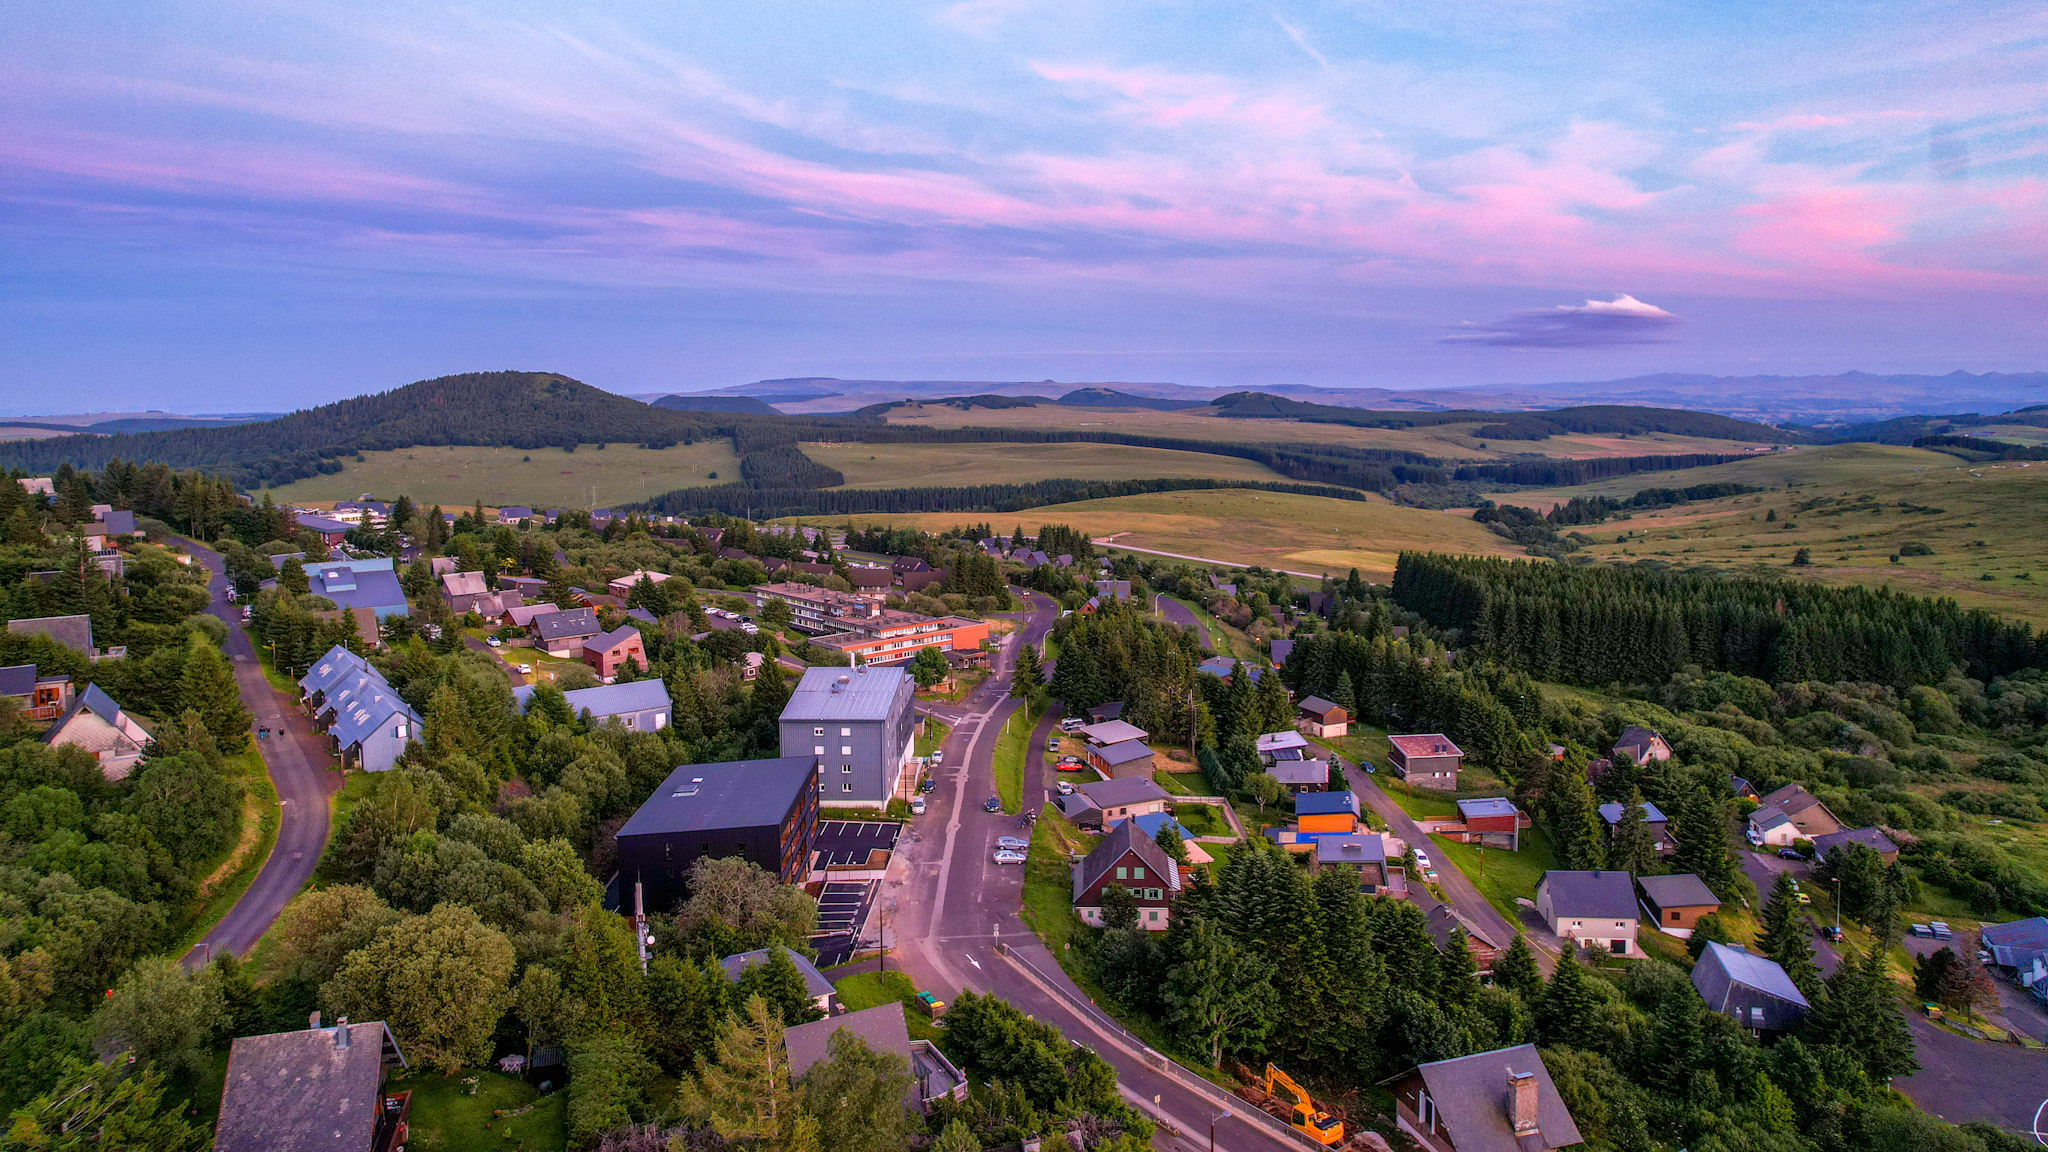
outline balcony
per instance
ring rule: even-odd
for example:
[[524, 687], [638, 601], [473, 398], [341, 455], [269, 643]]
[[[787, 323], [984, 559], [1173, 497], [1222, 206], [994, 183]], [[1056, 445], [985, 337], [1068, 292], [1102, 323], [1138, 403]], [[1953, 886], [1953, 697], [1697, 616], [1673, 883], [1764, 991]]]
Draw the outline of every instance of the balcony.
[[407, 1142], [410, 1101], [410, 1090], [402, 1090], [386, 1094], [382, 1097], [380, 1114], [372, 1147], [374, 1152], [392, 1152]]

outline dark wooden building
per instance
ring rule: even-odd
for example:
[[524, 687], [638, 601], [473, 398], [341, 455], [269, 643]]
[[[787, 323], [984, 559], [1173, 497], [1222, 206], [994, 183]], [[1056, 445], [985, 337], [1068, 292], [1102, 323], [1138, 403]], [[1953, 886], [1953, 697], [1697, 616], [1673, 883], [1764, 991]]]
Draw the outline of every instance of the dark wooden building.
[[742, 857], [792, 885], [804, 881], [818, 822], [817, 775], [812, 757], [786, 757], [681, 766], [673, 772], [617, 833], [619, 868], [616, 896], [621, 910], [633, 910], [635, 883], [641, 885], [644, 910], [651, 914], [668, 912], [685, 897], [689, 867], [700, 857]]

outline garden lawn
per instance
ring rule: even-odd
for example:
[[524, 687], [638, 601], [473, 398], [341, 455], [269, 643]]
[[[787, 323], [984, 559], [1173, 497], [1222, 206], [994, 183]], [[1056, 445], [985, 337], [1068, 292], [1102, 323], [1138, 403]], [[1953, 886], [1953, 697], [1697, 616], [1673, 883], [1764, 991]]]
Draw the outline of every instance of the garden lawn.
[[951, 731], [951, 727], [936, 718], [927, 716], [925, 720], [924, 733], [916, 739], [914, 754], [921, 758], [928, 758], [934, 751], [938, 750]]
[[[566, 1093], [556, 1091], [545, 1097], [520, 1079], [488, 1071], [471, 1071], [479, 1080], [477, 1095], [465, 1095], [464, 1076], [444, 1076], [428, 1071], [417, 1071], [394, 1081], [393, 1087], [412, 1091], [408, 1148], [423, 1152], [502, 1152], [507, 1149], [522, 1149], [526, 1152], [555, 1152], [566, 1148]], [[515, 1117], [493, 1116], [493, 1112], [517, 1110], [531, 1104], [533, 1108]]]
[[1028, 748], [1037, 717], [1026, 708], [1015, 711], [999, 736], [993, 755], [993, 770], [997, 792], [1006, 813], [1015, 814], [1021, 811], [1024, 773]]
[[1175, 819], [1190, 832], [1197, 836], [1221, 835], [1226, 836], [1235, 835], [1217, 806], [1197, 803], [1175, 805], [1173, 814]]
[[1518, 922], [1517, 897], [1533, 899], [1536, 885], [1544, 872], [1558, 867], [1546, 835], [1538, 827], [1523, 831], [1520, 851], [1489, 849], [1482, 851], [1480, 846], [1453, 842], [1432, 834], [1431, 851], [1440, 863], [1456, 867], [1473, 881], [1474, 885], [1512, 924]]
[[847, 1012], [856, 1012], [894, 1002], [902, 1003], [908, 1031], [912, 1039], [938, 1040], [942, 1033], [917, 1005], [917, 989], [908, 976], [900, 971], [860, 973], [843, 977], [834, 982], [840, 999]]
[[1418, 820], [1453, 818], [1457, 816], [1456, 800], [1442, 794], [1413, 789], [1382, 771], [1375, 776], [1376, 783], [1411, 817]]
[[1209, 796], [1215, 795], [1206, 778], [1199, 772], [1170, 772], [1156, 769], [1153, 775], [1154, 781], [1170, 794], [1177, 795]]

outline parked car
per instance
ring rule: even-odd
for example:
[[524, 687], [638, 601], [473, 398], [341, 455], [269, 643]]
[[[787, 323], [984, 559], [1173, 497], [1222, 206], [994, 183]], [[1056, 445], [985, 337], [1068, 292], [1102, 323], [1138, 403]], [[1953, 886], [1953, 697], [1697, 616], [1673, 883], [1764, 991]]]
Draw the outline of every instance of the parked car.
[[1798, 903], [1803, 906], [1811, 904], [1811, 897], [1806, 893], [1802, 891], [1796, 893]]
[[984, 811], [990, 813], [1001, 812], [1001, 802], [999, 796], [992, 795], [984, 802]]
[[999, 850], [993, 853], [992, 859], [995, 864], [1002, 865], [1022, 865], [1026, 863], [1026, 855], [1020, 852], [1007, 850]]
[[503, 642], [496, 636], [492, 636], [487, 638], [485, 642], [487, 646], [493, 649], [497, 649], [501, 647]]
[[930, 757], [930, 766], [937, 767], [943, 764], [943, 756], [942, 749], [935, 749]]
[[1829, 941], [1839, 943], [1843, 938], [1843, 934], [1842, 930], [1834, 925], [1830, 924], [1822, 927], [1821, 931], [1823, 936]]
[[1058, 737], [1053, 737], [1048, 739], [1046, 746], [1046, 751], [1056, 753], [1060, 750], [1061, 742]]
[[1792, 848], [1780, 848], [1777, 852], [1777, 856], [1784, 859], [1793, 860], [1803, 860], [1805, 856], [1797, 850]]
[[1434, 878], [1437, 874], [1427, 853], [1417, 849], [1414, 854], [1417, 867], [1425, 878]]
[[913, 815], [923, 815], [926, 810], [926, 802], [923, 795], [914, 795], [910, 800], [909, 804], [910, 810]]
[[529, 664], [521, 663], [515, 666], [517, 671], [521, 674], [529, 676], [533, 674], [533, 667]]
[[1062, 756], [1055, 766], [1057, 771], [1072, 771], [1076, 772], [1084, 770], [1087, 766], [1086, 761], [1079, 756]]
[[919, 787], [919, 791], [923, 793], [930, 793], [935, 791], [936, 785], [935, 779], [929, 776], [925, 776], [921, 781]]
[[1074, 785], [1065, 781], [1058, 781], [1056, 784], [1058, 794], [1064, 796], [1073, 795], [1075, 791]]
[[1012, 836], [999, 836], [995, 842], [998, 848], [1022, 851], [1028, 848], [1029, 844], [1027, 840]]
[[1069, 716], [1063, 718], [1059, 723], [1059, 729], [1063, 732], [1071, 733], [1086, 726], [1086, 719], [1076, 716]]
[[241, 614], [244, 621], [252, 620], [253, 612], [252, 607], [244, 606]]

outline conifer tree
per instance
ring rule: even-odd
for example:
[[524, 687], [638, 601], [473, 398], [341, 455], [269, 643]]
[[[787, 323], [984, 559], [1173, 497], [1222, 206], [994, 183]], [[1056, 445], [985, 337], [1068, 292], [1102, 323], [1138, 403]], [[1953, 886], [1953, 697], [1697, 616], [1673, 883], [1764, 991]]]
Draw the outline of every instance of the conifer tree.
[[1728, 827], [1724, 805], [1705, 788], [1697, 788], [1681, 799], [1674, 821], [1673, 837], [1677, 843], [1673, 859], [1675, 871], [1693, 873], [1724, 899], [1732, 895], [1740, 872], [1728, 848]]
[[1454, 926], [1439, 954], [1438, 966], [1439, 978], [1435, 991], [1436, 1002], [1447, 1009], [1470, 1008], [1478, 998], [1481, 990], [1476, 964], [1467, 942], [1467, 936], [1461, 927]]
[[676, 1103], [683, 1114], [709, 1124], [722, 1140], [753, 1140], [783, 1152], [819, 1152], [816, 1120], [802, 1111], [782, 1041], [783, 1029], [765, 1000], [757, 996], [748, 1000], [739, 1016], [728, 1021], [709, 1058], [700, 1062], [697, 1072], [680, 1086]]
[[1589, 1030], [1591, 1012], [1598, 1002], [1598, 998], [1577, 958], [1575, 949], [1567, 948], [1561, 957], [1543, 993], [1534, 1006], [1537, 1029], [1545, 1046], [1577, 1046]]
[[195, 634], [188, 647], [186, 663], [180, 687], [180, 695], [184, 708], [197, 713], [219, 749], [228, 754], [239, 753], [248, 746], [252, 714], [243, 706], [232, 667], [222, 653], [209, 641]]
[[1645, 822], [1646, 815], [1644, 798], [1638, 786], [1623, 804], [1621, 816], [1613, 827], [1608, 850], [1608, 863], [1615, 868], [1625, 870], [1638, 877], [1656, 873], [1658, 861], [1654, 838]]
[[1356, 694], [1353, 682], [1348, 669], [1340, 672], [1335, 686], [1330, 697], [1331, 702], [1344, 709], [1348, 715], [1356, 716], [1358, 707]]
[[1533, 952], [1523, 935], [1518, 934], [1495, 963], [1493, 970], [1494, 983], [1519, 995], [1526, 1004], [1533, 1006], [1544, 989], [1543, 978]]
[[1583, 770], [1568, 763], [1563, 770], [1552, 774], [1552, 785], [1544, 806], [1554, 853], [1566, 869], [1578, 870], [1597, 869], [1604, 866], [1605, 858], [1601, 821]]
[[1789, 872], [1780, 872], [1769, 895], [1759, 912], [1760, 930], [1755, 942], [1757, 951], [1779, 964], [1796, 987], [1812, 1001], [1820, 991], [1820, 977], [1809, 938], [1810, 927], [1808, 919], [1800, 910], [1793, 879]]

